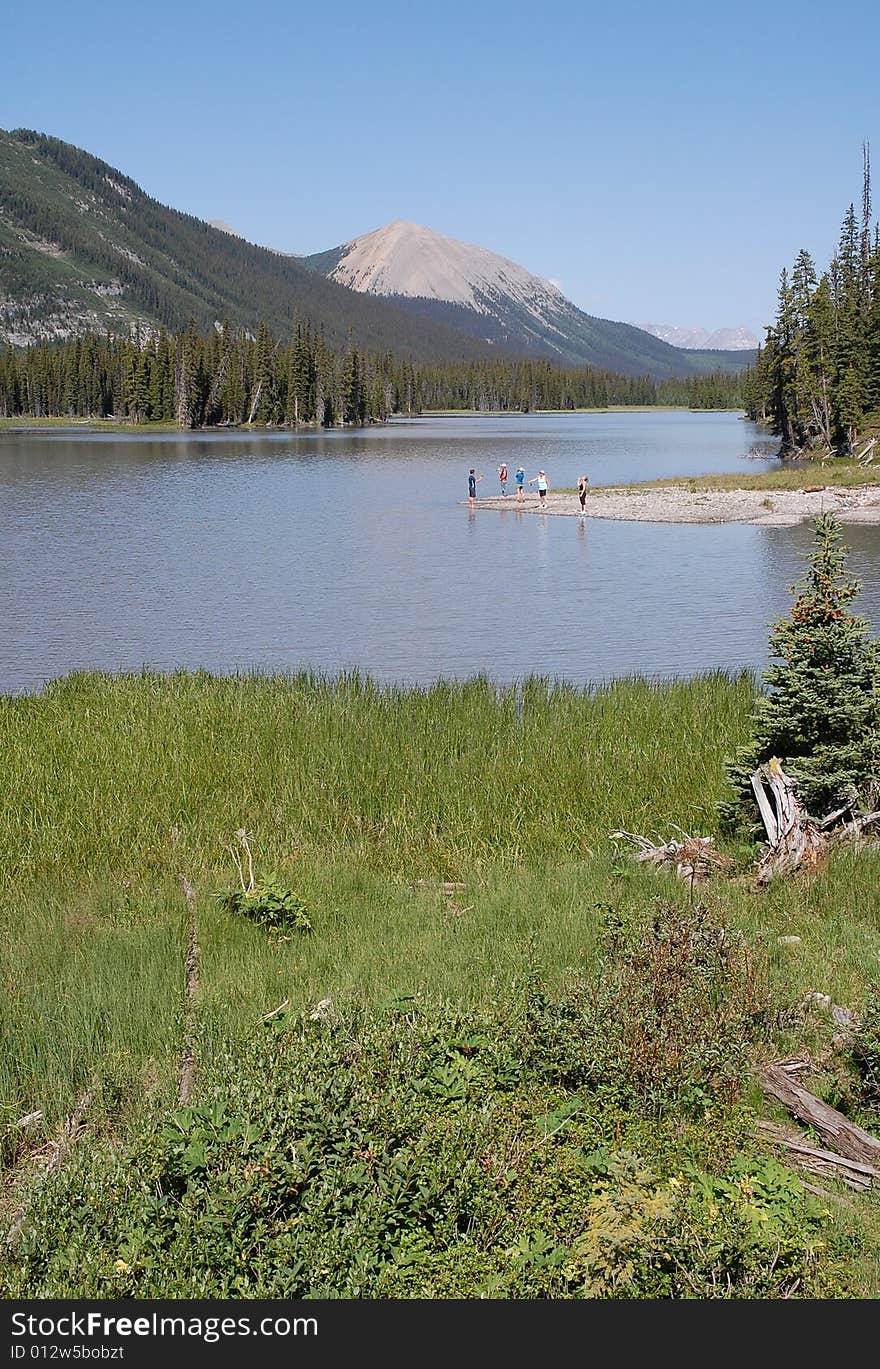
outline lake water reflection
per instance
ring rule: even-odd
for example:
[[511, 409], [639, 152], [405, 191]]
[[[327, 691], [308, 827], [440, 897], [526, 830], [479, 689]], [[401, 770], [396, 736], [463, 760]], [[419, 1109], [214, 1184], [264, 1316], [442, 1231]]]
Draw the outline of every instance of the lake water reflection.
[[[768, 622], [789, 606], [788, 585], [800, 574], [810, 529], [661, 525], [570, 519], [466, 507], [468, 467], [484, 475], [479, 494], [498, 493], [496, 466], [546, 468], [554, 487], [573, 485], [583, 470], [593, 485], [707, 471], [759, 470], [773, 466], [776, 441], [733, 414], [641, 413], [398, 420], [382, 428], [330, 433], [117, 435], [65, 431], [0, 433], [0, 692], [31, 690], [72, 669], [205, 668], [213, 672], [358, 669], [381, 680], [417, 683], [484, 672], [503, 682], [536, 672], [583, 683], [635, 672], [661, 677], [766, 664]], [[880, 527], [847, 527], [852, 566], [866, 584], [859, 608], [876, 626], [880, 618]]]

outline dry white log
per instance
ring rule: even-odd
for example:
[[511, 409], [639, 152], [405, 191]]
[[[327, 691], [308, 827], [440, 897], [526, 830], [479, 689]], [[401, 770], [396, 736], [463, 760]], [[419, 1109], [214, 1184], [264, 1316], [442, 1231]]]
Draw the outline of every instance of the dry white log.
[[[777, 875], [795, 871], [804, 863], [815, 863], [828, 842], [816, 825], [807, 818], [797, 798], [795, 782], [785, 774], [780, 760], [775, 757], [757, 769], [751, 778], [752, 787], [758, 802], [768, 839], [768, 847], [759, 864], [757, 880], [763, 885]], [[757, 796], [763, 794], [763, 804]]]
[[770, 845], [775, 847], [778, 837], [778, 824], [769, 801], [766, 795], [759, 771], [751, 776], [751, 784]]
[[11, 1129], [27, 1132], [32, 1130], [43, 1122], [43, 1113], [40, 1109], [29, 1113], [21, 1117], [11, 1124]]
[[259, 1022], [268, 1022], [283, 1012], [289, 1005], [289, 998], [285, 998], [276, 1008], [261, 1016]]
[[339, 1018], [331, 995], [317, 1002], [309, 1013], [309, 1020], [318, 1021], [329, 1027], [333, 1028], [339, 1025]]

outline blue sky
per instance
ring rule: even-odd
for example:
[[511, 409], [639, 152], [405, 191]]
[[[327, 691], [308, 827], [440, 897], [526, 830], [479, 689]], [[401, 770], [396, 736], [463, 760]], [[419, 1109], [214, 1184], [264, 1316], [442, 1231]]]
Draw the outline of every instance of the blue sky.
[[772, 314], [779, 271], [804, 245], [826, 265], [847, 205], [861, 196], [861, 145], [865, 138], [875, 147], [877, 204], [880, 208], [880, 7], [864, 0], [739, 3], [542, 3], [348, 3], [319, 6], [269, 0], [201, 5], [154, 0], [150, 5], [46, 2], [8, 7], [3, 23], [0, 128], [33, 127], [77, 144], [122, 169], [159, 200], [204, 218], [221, 218], [251, 240], [289, 251], [319, 251], [398, 218], [412, 219], [454, 237], [484, 245], [556, 281], [579, 306], [603, 317], [714, 327], [744, 323], [758, 331]]

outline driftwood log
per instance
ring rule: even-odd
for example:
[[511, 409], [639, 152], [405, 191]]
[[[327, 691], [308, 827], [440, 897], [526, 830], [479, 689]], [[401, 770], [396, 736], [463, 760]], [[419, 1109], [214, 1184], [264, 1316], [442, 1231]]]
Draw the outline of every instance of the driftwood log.
[[712, 837], [691, 836], [682, 832], [682, 840], [671, 839], [667, 842], [656, 843], [644, 836], [624, 831], [610, 833], [611, 840], [626, 840], [635, 847], [633, 858], [639, 862], [648, 862], [660, 867], [673, 868], [678, 878], [692, 882], [704, 882], [713, 875], [729, 868], [732, 862], [715, 849]]
[[759, 1121], [756, 1127], [760, 1136], [786, 1149], [797, 1164], [810, 1172], [839, 1179], [849, 1187], [859, 1191], [866, 1191], [880, 1180], [880, 1168], [848, 1159], [834, 1152], [811, 1146], [801, 1137], [792, 1135], [783, 1128], [772, 1122]]
[[760, 1085], [765, 1094], [777, 1100], [800, 1121], [816, 1130], [834, 1151], [847, 1160], [877, 1171], [880, 1178], [880, 1139], [853, 1123], [841, 1113], [819, 1099], [794, 1079], [781, 1061], [763, 1066], [758, 1075]]

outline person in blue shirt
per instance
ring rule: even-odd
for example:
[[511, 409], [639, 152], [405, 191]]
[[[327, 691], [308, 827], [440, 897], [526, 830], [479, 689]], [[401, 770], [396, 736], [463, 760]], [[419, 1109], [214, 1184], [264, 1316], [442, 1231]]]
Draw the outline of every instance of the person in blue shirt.
[[517, 499], [521, 501], [524, 497], [524, 486], [525, 474], [523, 466], [519, 466], [515, 473], [515, 477], [517, 493]]
[[475, 475], [475, 469], [471, 468], [469, 472], [468, 483], [469, 503], [474, 504], [476, 497], [476, 485], [484, 477]]

